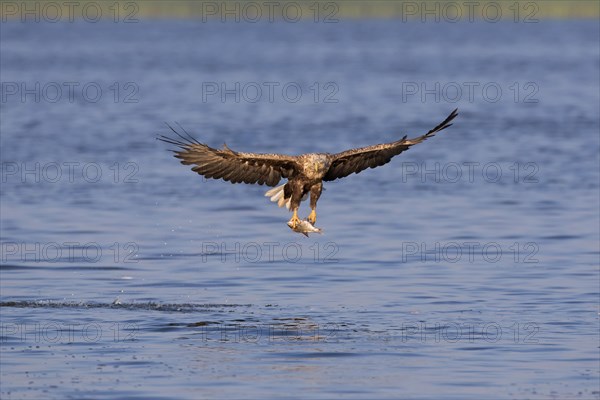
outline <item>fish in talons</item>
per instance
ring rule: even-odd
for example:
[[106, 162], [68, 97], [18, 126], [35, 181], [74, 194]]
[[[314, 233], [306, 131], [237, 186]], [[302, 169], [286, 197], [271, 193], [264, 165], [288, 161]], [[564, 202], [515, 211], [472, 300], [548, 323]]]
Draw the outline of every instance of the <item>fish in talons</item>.
[[291, 219], [287, 224], [294, 232], [300, 233], [309, 238], [309, 233], [317, 233], [322, 234], [322, 229], [316, 227], [312, 224], [306, 219], [302, 220], [299, 221], [301, 222], [294, 224]]

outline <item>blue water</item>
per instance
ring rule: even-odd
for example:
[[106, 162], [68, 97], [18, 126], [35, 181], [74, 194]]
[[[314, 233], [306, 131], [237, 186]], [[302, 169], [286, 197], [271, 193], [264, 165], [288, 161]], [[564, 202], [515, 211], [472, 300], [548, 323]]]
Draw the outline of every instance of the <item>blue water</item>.
[[[1, 23], [2, 102], [0, 114], [2, 174], [1, 211], [1, 397], [6, 399], [121, 398], [296, 398], [599, 399], [599, 376], [599, 29], [597, 21], [563, 21], [439, 24], [385, 20], [341, 20], [338, 24], [290, 23], [230, 24], [141, 19], [139, 23]], [[379, 168], [327, 184], [319, 203], [317, 224], [325, 233], [305, 238], [285, 226], [290, 215], [262, 196], [267, 187], [237, 185], [201, 178], [179, 163], [155, 137], [169, 132], [164, 123], [178, 123], [207, 144], [243, 151], [294, 153], [341, 150], [423, 134], [458, 106], [460, 113], [452, 127]]]

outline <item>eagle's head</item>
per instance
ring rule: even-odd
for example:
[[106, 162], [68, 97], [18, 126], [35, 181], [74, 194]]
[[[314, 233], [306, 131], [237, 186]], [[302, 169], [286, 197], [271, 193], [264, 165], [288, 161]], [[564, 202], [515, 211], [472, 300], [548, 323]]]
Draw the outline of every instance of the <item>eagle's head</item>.
[[317, 153], [313, 153], [311, 154], [307, 154], [304, 164], [304, 173], [309, 177], [315, 179], [321, 179], [327, 172], [331, 164], [331, 161], [327, 154]]

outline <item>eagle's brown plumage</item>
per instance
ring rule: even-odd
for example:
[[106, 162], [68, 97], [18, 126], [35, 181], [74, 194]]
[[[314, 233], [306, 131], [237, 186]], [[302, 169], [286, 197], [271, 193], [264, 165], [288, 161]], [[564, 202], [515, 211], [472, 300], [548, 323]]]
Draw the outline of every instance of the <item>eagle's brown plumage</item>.
[[353, 173], [359, 173], [368, 168], [373, 168], [386, 164], [395, 156], [452, 125], [451, 121], [458, 115], [456, 108], [444, 121], [424, 135], [411, 139], [405, 136], [398, 141], [349, 150], [337, 154], [321, 153], [311, 153], [298, 156], [237, 152], [224, 145], [223, 149], [216, 149], [199, 142], [186, 132], [180, 133], [168, 126], [178, 138], [161, 136], [157, 139], [180, 147], [175, 151], [175, 157], [180, 158], [183, 165], [194, 165], [192, 170], [208, 178], [221, 179], [232, 183], [265, 184], [269, 186], [276, 186], [282, 178], [289, 179], [287, 183], [278, 188], [270, 190], [267, 194], [274, 201], [279, 201], [280, 206], [285, 204], [294, 211], [294, 217], [297, 221], [296, 212], [303, 197], [310, 193], [313, 212], [309, 218], [314, 224], [316, 203], [321, 193], [322, 181], [331, 181], [345, 177]]
[[180, 138], [178, 139], [162, 136], [158, 139], [178, 146], [184, 151], [175, 151], [175, 157], [181, 159], [181, 163], [187, 165], [196, 165], [191, 170], [208, 178], [221, 179], [232, 183], [263, 184], [274, 186], [283, 178], [290, 178], [298, 167], [296, 157], [277, 154], [263, 154], [236, 152], [224, 145], [224, 149], [215, 149], [199, 142], [189, 135], [185, 136], [168, 126]]
[[438, 132], [452, 125], [451, 121], [458, 115], [456, 108], [444, 121], [424, 135], [408, 140], [406, 135], [401, 139], [394, 142], [353, 149], [338, 153], [333, 155], [333, 161], [328, 171], [323, 180], [330, 181], [348, 176], [353, 173], [358, 173], [368, 168], [374, 168], [388, 163], [395, 156], [410, 148], [412, 146], [422, 142], [428, 138], [433, 136]]

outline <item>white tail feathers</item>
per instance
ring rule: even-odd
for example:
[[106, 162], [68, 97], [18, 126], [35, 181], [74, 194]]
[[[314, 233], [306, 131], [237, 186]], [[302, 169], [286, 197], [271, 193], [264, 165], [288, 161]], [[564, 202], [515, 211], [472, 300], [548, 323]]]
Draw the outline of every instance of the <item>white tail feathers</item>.
[[[269, 199], [273, 202], [277, 202], [278, 206], [282, 208], [285, 204], [285, 208], [289, 210], [291, 206], [291, 197], [286, 199], [284, 196], [284, 188], [285, 184], [268, 190], [264, 195], [271, 198]], [[301, 200], [302, 202], [307, 198], [308, 194], [305, 194]]]
[[287, 199], [284, 198], [284, 188], [285, 184], [284, 184], [269, 190], [265, 193], [265, 196], [270, 197], [271, 202], [277, 202], [277, 203], [279, 207], [283, 207], [285, 205], [288, 210], [289, 210], [291, 201], [291, 197]]
[[280, 192], [283, 193], [283, 189], [285, 185], [285, 184], [271, 189], [266, 192], [265, 195], [266, 197], [270, 197], [275, 195]]

